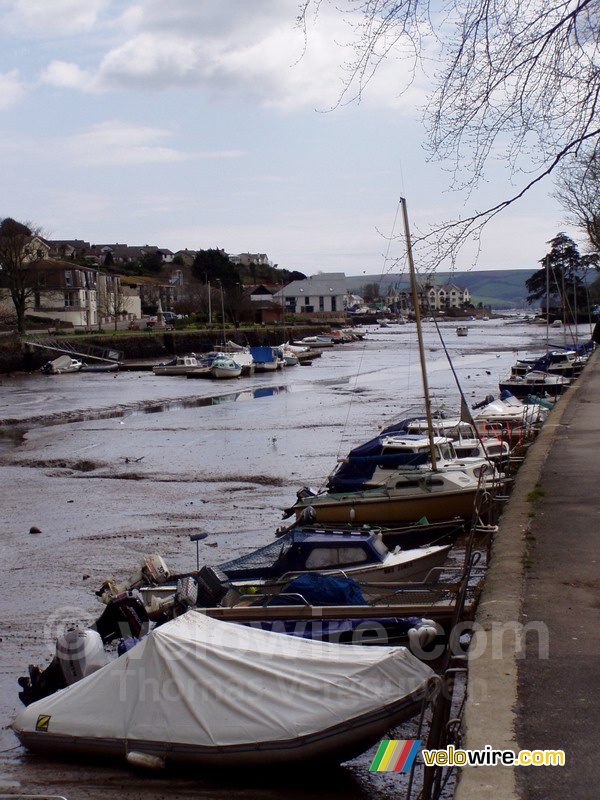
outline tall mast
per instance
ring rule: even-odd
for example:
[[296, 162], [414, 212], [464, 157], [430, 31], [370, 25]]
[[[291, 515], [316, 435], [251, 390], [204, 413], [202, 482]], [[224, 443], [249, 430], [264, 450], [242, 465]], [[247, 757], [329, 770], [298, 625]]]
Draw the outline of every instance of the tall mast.
[[549, 255], [546, 255], [545, 259], [546, 277], [546, 356], [549, 350], [549, 282], [550, 284], [549, 278], [550, 262]]
[[431, 456], [432, 468], [437, 469], [436, 461], [432, 418], [425, 361], [421, 323], [419, 302], [416, 277], [412, 253], [412, 248], [409, 227], [406, 200], [401, 197], [400, 202], [402, 206], [404, 227], [405, 233], [407, 254], [411, 284], [413, 305], [416, 323], [423, 388], [425, 404], [425, 408], [429, 439]]

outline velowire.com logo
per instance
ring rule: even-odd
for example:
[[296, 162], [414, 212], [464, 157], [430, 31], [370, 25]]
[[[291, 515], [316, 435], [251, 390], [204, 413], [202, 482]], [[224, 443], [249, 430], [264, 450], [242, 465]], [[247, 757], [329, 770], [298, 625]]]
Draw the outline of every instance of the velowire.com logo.
[[416, 755], [421, 745], [421, 740], [385, 740], [384, 738], [381, 742], [371, 765], [368, 771], [389, 772], [408, 772], [412, 765]]

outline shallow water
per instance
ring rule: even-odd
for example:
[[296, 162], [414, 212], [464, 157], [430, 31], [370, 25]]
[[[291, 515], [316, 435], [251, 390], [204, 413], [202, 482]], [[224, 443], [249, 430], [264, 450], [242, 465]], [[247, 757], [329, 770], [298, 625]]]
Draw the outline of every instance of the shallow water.
[[[422, 400], [422, 385], [414, 325], [370, 329], [366, 340], [326, 350], [312, 365], [228, 381], [206, 381], [131, 372], [45, 376], [39, 374], [5, 377], [0, 380], [2, 523], [0, 538], [3, 572], [2, 652], [0, 670], [0, 712], [1, 716], [0, 791], [63, 794], [70, 798], [104, 798], [118, 793], [125, 800], [143, 795], [150, 800], [165, 796], [263, 798], [343, 797], [369, 799], [403, 796], [404, 776], [368, 773], [372, 751], [325, 776], [308, 775], [281, 783], [269, 774], [251, 783], [247, 776], [224, 776], [222, 780], [141, 776], [110, 767], [56, 763], [24, 753], [7, 727], [19, 707], [16, 680], [31, 662], [49, 663], [57, 634], [68, 624], [94, 620], [102, 609], [93, 593], [107, 576], [123, 577], [134, 571], [142, 554], [159, 551], [174, 571], [195, 567], [196, 551], [188, 536], [202, 530], [209, 534], [198, 550], [203, 563], [219, 563], [271, 540], [286, 508], [302, 485], [320, 486], [335, 466], [337, 458]], [[452, 322], [441, 325], [455, 370], [469, 405], [498, 392], [498, 384], [517, 358], [541, 352], [545, 343], [545, 328], [492, 320], [469, 323], [468, 337], [457, 337]], [[434, 324], [424, 323], [424, 334], [431, 402], [458, 409], [460, 397]], [[413, 722], [390, 738], [413, 738], [417, 730]], [[32, 525], [43, 533], [30, 535]]]

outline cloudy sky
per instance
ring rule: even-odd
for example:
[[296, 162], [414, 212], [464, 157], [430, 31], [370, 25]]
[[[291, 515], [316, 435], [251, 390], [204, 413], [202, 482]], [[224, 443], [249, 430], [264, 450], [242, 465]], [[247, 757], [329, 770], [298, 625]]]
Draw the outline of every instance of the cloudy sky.
[[[359, 102], [338, 106], [351, 32], [332, 6], [323, 6], [316, 24], [310, 22], [307, 39], [296, 24], [297, 0], [0, 0], [0, 144], [4, 188], [0, 214], [38, 225], [49, 238], [79, 238], [95, 243], [154, 244], [174, 250], [220, 247], [231, 253], [264, 251], [278, 266], [305, 272], [342, 271], [349, 275], [384, 273], [404, 251], [401, 242], [388, 238], [402, 231], [397, 201], [406, 196], [412, 230], [502, 200], [511, 190], [503, 164], [494, 165], [478, 197], [468, 200], [448, 190], [449, 175], [442, 164], [429, 163], [423, 147], [425, 134], [420, 111], [426, 96], [426, 79], [420, 78], [408, 87], [407, 64], [391, 54]], [[490, 224], [483, 238], [476, 269], [537, 268], [549, 240], [562, 229], [578, 240], [578, 234], [565, 223], [548, 181]], [[458, 270], [473, 268], [473, 253], [466, 249], [459, 260]]]

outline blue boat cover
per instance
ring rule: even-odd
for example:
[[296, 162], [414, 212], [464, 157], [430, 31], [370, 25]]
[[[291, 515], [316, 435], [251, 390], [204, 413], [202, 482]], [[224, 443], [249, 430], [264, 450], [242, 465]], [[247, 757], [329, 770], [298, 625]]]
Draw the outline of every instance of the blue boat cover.
[[[327, 575], [312, 571], [293, 580], [282, 589], [282, 595], [289, 594], [300, 594], [310, 605], [363, 605], [367, 604], [357, 583], [352, 579]], [[293, 597], [277, 596], [268, 605], [297, 605], [302, 603], [301, 598]]]
[[268, 346], [255, 346], [249, 348], [252, 355], [254, 362], [259, 363], [269, 363], [274, 360], [272, 347]]
[[420, 466], [426, 464], [430, 458], [428, 453], [419, 454], [398, 452], [382, 455], [382, 437], [390, 433], [403, 431], [400, 425], [407, 424], [405, 420], [396, 427], [391, 426], [382, 434], [351, 450], [347, 457], [347, 461], [342, 463], [328, 481], [328, 490], [332, 492], [357, 491], [363, 488], [366, 481], [371, 479], [377, 466], [381, 466], [390, 469], [395, 469], [401, 466]]

